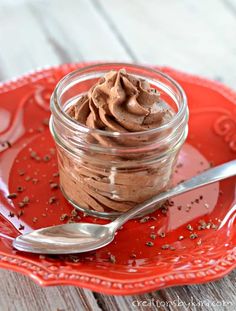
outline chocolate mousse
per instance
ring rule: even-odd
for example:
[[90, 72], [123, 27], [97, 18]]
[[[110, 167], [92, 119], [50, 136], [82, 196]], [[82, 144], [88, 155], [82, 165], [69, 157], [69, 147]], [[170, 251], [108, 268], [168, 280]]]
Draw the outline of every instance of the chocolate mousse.
[[160, 100], [160, 93], [155, 89], [150, 87], [149, 83], [144, 80], [138, 79], [131, 75], [128, 75], [124, 69], [117, 71], [110, 71], [91, 88], [86, 95], [82, 96], [77, 103], [70, 107], [67, 113], [74, 119], [80, 123], [90, 128], [122, 133], [129, 132], [136, 132], [148, 130], [159, 127], [170, 120], [173, 115], [173, 111], [164, 102]]
[[[112, 155], [105, 152], [94, 155], [94, 163], [85, 152], [78, 161], [69, 156], [63, 156], [63, 152], [59, 152], [60, 178], [62, 188], [67, 197], [85, 209], [90, 209], [102, 212], [117, 211], [122, 212], [126, 211], [161, 191], [165, 190], [169, 183], [175, 157], [171, 156], [161, 161], [150, 164], [135, 165], [136, 160], [146, 156], [146, 151], [138, 154]], [[129, 74], [124, 69], [117, 71], [111, 71], [107, 73], [84, 95], [66, 111], [69, 116], [84, 126], [106, 132], [131, 133], [142, 132], [157, 128], [168, 122], [174, 116], [174, 111], [162, 100], [159, 92], [146, 81]], [[95, 131], [91, 135], [89, 142], [107, 148], [112, 147], [137, 146], [140, 141], [148, 140], [150, 136], [138, 135], [126, 137], [101, 135]], [[97, 163], [98, 160], [103, 160], [103, 166]]]

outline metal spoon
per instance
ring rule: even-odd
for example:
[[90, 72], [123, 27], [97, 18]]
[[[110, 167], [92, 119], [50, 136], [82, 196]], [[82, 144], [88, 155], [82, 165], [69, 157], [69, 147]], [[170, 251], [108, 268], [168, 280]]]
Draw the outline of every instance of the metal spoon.
[[100, 248], [112, 242], [116, 232], [123, 224], [136, 215], [144, 211], [148, 211], [153, 205], [169, 198], [189, 191], [202, 186], [236, 175], [236, 160], [234, 160], [224, 164], [210, 169], [180, 184], [175, 187], [157, 195], [139, 205], [135, 208], [123, 214], [112, 222], [105, 225], [85, 223], [76, 223], [66, 224], [44, 228], [19, 236], [13, 241], [13, 247], [19, 250], [27, 252], [45, 254], [69, 254], [86, 252]]

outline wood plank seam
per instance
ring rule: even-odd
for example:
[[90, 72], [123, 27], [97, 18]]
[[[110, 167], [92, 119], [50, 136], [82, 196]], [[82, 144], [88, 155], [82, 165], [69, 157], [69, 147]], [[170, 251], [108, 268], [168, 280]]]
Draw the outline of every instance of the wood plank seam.
[[[39, 10], [36, 9], [35, 6], [30, 3], [26, 3], [28, 7], [35, 19], [38, 23], [48, 42], [51, 46], [53, 50], [58, 57], [61, 63], [68, 63], [73, 61], [72, 57], [70, 55], [65, 47], [61, 45], [59, 41], [53, 36], [51, 35], [49, 30], [46, 24], [42, 22], [44, 19], [42, 15]], [[78, 50], [77, 54], [80, 61], [83, 61], [84, 59], [81, 53]], [[58, 28], [61, 25], [57, 25]], [[49, 17], [52, 19], [52, 16]]]
[[235, 1], [235, 5], [229, 0], [222, 0], [223, 5], [226, 7], [229, 12], [231, 12], [236, 18], [236, 3]]

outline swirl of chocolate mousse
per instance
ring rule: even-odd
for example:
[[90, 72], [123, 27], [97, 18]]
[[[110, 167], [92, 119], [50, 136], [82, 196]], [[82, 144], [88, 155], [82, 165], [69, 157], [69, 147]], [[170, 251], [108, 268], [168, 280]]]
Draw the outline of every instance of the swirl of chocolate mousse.
[[[102, 159], [106, 166], [97, 165], [95, 161], [88, 161], [90, 154], [86, 154], [79, 161], [74, 161], [72, 157], [61, 153], [60, 158], [61, 167], [60, 172], [60, 179], [62, 187], [67, 196], [84, 208], [99, 211], [116, 211], [123, 212], [128, 210], [166, 188], [170, 178], [172, 163], [172, 159], [149, 165], [143, 165], [138, 169], [126, 169], [138, 157], [145, 157], [147, 152], [123, 154], [121, 157], [104, 153], [96, 154], [96, 159]], [[68, 115], [79, 123], [93, 129], [98, 129], [103, 131], [125, 133], [141, 132], [158, 127], [168, 122], [174, 116], [174, 111], [160, 98], [160, 94], [146, 81], [129, 74], [123, 69], [108, 72], [83, 96], [67, 110]], [[129, 135], [133, 137], [122, 138], [122, 135], [115, 137], [109, 137], [94, 132], [87, 139], [91, 142], [96, 142], [105, 147], [114, 146], [113, 144], [137, 146], [140, 141], [149, 139], [149, 135]], [[110, 163], [115, 158], [118, 162], [123, 161], [128, 165], [125, 169], [112, 167]]]
[[173, 113], [170, 108], [160, 99], [160, 95], [155, 89], [151, 88], [148, 82], [128, 74], [124, 69], [117, 71], [110, 71], [103, 77], [88, 91], [88, 93], [80, 98], [77, 103], [70, 107], [67, 112], [71, 118], [75, 119], [80, 123], [90, 128], [122, 133], [127, 132], [138, 132], [156, 128], [166, 123], [173, 117]]

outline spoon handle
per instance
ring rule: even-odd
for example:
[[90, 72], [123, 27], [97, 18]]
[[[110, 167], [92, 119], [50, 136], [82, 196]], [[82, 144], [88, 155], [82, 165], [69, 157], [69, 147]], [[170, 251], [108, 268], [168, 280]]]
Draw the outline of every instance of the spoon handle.
[[160, 202], [169, 198], [189, 191], [198, 188], [233, 176], [236, 175], [236, 160], [234, 160], [207, 170], [192, 178], [178, 185], [173, 188], [161, 193], [142, 203], [138, 205], [134, 208], [128, 211], [117, 218], [111, 223], [108, 226], [115, 230], [119, 228], [123, 224], [131, 218], [144, 211], [146, 211], [154, 205]]

